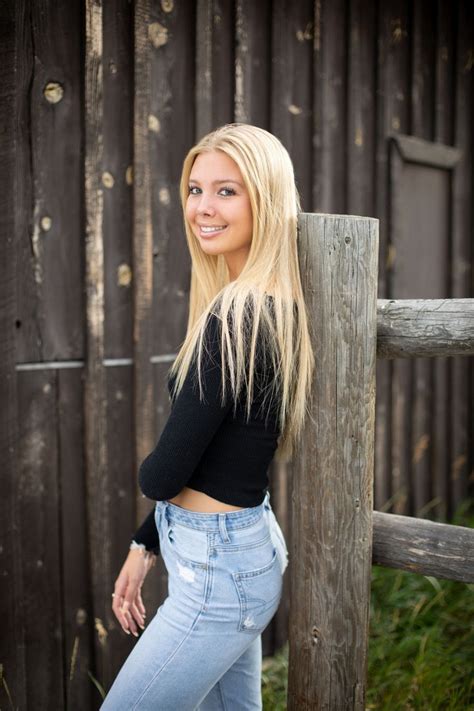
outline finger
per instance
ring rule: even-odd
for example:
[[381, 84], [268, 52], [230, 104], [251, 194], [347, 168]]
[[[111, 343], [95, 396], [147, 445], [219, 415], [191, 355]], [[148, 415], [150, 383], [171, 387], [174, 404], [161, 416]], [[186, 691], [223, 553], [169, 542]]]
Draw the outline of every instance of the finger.
[[143, 618], [147, 617], [146, 616], [146, 609], [143, 602], [141, 592], [141, 588], [139, 588], [137, 592], [136, 600], [136, 604]]
[[114, 613], [125, 632], [129, 633], [128, 628], [128, 622], [122, 613], [121, 608], [127, 587], [128, 580], [128, 576], [124, 575], [119, 575], [114, 586], [114, 592], [112, 595], [112, 609]]
[[130, 611], [132, 615], [132, 616], [138, 625], [142, 630], [145, 629], [145, 622], [144, 618], [137, 605], [135, 600], [135, 602], [131, 604]]
[[129, 623], [128, 626], [134, 636], [138, 636], [137, 624], [132, 614], [132, 610], [137, 592], [140, 586], [140, 580], [137, 578], [131, 578], [129, 581], [123, 602], [121, 606], [121, 610], [123, 614], [127, 615], [127, 619]]
[[138, 632], [137, 625], [135, 621], [132, 616], [130, 609], [131, 605], [128, 600], [124, 599], [123, 603], [120, 610], [126, 621], [128, 628], [135, 637], [139, 637]]
[[128, 618], [124, 615], [121, 608], [123, 603], [123, 597], [118, 595], [114, 593], [112, 608], [113, 611], [124, 632], [130, 634]]

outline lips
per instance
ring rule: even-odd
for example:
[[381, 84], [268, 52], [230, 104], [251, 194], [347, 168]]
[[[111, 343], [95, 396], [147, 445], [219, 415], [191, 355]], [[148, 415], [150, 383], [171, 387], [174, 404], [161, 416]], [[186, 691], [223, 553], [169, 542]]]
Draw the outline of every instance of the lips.
[[210, 237], [220, 233], [224, 231], [227, 227], [227, 225], [198, 225], [199, 229], [200, 235], [204, 237]]

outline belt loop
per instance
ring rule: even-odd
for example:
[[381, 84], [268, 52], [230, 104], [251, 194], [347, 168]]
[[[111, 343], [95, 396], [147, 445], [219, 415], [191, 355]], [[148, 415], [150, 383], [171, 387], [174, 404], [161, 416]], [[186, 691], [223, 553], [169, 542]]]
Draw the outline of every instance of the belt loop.
[[169, 524], [169, 521], [167, 515], [168, 506], [168, 502], [166, 500], [162, 500], [158, 503], [160, 504], [161, 516], [161, 520], [165, 522], [167, 524]]
[[219, 522], [219, 529], [222, 541], [225, 542], [229, 542], [230, 540], [226, 526], [226, 516], [225, 512], [220, 512], [219, 514], [218, 512]]

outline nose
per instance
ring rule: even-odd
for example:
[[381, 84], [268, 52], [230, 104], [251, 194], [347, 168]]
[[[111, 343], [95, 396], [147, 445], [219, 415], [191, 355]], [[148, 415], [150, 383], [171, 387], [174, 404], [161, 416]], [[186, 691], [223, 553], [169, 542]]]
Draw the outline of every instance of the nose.
[[212, 201], [212, 197], [208, 196], [203, 193], [200, 197], [197, 207], [197, 213], [200, 214], [211, 215], [215, 214], [215, 209]]

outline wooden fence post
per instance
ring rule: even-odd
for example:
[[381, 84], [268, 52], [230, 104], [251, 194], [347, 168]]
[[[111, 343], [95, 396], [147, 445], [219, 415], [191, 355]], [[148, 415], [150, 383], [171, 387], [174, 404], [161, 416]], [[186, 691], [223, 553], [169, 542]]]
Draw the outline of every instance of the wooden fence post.
[[299, 261], [316, 362], [316, 370], [306, 426], [295, 457], [292, 502], [292, 575], [290, 592], [288, 710], [305, 709], [335, 711], [364, 710], [372, 553], [372, 528], [374, 452], [378, 243], [378, 220], [374, 218], [303, 213], [299, 221]]

